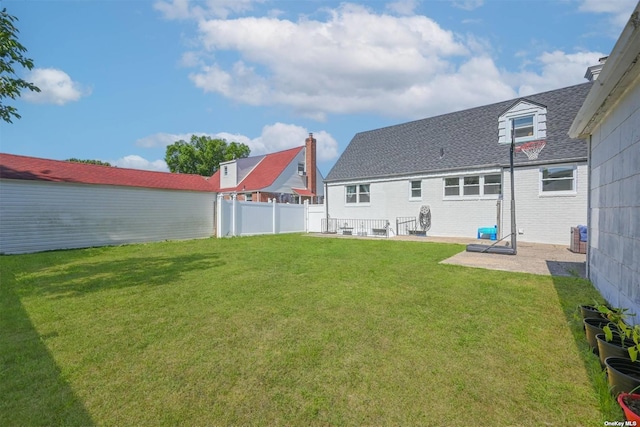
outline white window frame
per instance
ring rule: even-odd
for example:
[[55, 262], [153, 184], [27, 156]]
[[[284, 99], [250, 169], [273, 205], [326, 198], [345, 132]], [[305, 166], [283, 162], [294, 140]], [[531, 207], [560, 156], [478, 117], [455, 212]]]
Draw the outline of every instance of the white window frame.
[[[486, 199], [497, 199], [501, 197], [503, 188], [503, 177], [502, 173], [485, 173], [481, 174], [470, 174], [457, 176], [443, 177], [443, 200], [463, 200]], [[496, 194], [486, 194], [485, 191], [485, 176], [500, 176], [500, 192]], [[458, 188], [458, 195], [446, 195], [446, 188]], [[477, 188], [478, 194], [465, 194], [465, 188]], [[457, 186], [452, 185], [446, 186], [447, 180], [455, 180], [455, 179], [459, 180]], [[478, 183], [468, 183], [469, 178], [478, 178]], [[491, 183], [486, 185], [498, 185], [495, 183]]]
[[[422, 180], [410, 180], [409, 183], [409, 200], [414, 201], [421, 201], [422, 199]], [[414, 196], [414, 190], [419, 191], [419, 195], [418, 196]], [[414, 189], [413, 185], [414, 183], [418, 183], [418, 187]]]
[[[542, 197], [565, 196], [573, 196], [577, 195], [577, 164], [560, 164], [558, 165], [553, 165], [543, 166], [539, 168], [539, 195]], [[544, 191], [543, 183], [546, 181], [555, 181], [567, 180], [571, 179], [572, 185], [572, 190], [562, 190]], [[552, 168], [557, 168], [572, 169], [572, 177], [553, 179], [555, 178], [544, 178], [544, 171]]]
[[[369, 183], [359, 183], [355, 184], [345, 185], [345, 206], [365, 205], [369, 205], [371, 196], [371, 188]], [[355, 201], [349, 201], [349, 195], [355, 196]], [[355, 187], [355, 192], [350, 193], [349, 190], [350, 187]], [[362, 201], [362, 200], [366, 195], [368, 199], [367, 201]], [[368, 191], [363, 191], [363, 187], [367, 187]]]
[[226, 176], [228, 175], [228, 168], [225, 164], [225, 166], [223, 166], [223, 175]]
[[[446, 198], [457, 198], [461, 197], [461, 194], [460, 177], [447, 177], [443, 178], [443, 197]], [[446, 193], [446, 189], [448, 188], [457, 188], [458, 190], [458, 194], [454, 195], [447, 195]], [[457, 179], [457, 185], [447, 185], [447, 179], [452, 180]]]
[[537, 113], [527, 113], [523, 114], [511, 116], [508, 117], [507, 140], [510, 144], [511, 140], [511, 134], [514, 120], [530, 117], [532, 118], [533, 135], [531, 136], [515, 137], [515, 143], [522, 143], [539, 139], [538, 136], [538, 120]]

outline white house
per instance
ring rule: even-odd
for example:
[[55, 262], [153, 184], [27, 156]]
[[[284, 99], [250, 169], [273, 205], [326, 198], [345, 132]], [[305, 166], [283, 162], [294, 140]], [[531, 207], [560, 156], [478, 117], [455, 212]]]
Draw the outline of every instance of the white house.
[[640, 317], [640, 61], [640, 2], [633, 13], [602, 69], [597, 81], [587, 96], [570, 129], [570, 136], [576, 138], [587, 138], [589, 157], [589, 183], [587, 273], [590, 280], [607, 300], [615, 306], [629, 308]]
[[570, 245], [570, 228], [587, 222], [587, 148], [584, 139], [567, 137], [567, 130], [593, 84], [588, 83], [379, 129], [357, 133], [325, 179], [329, 217], [336, 219], [362, 219], [387, 220], [395, 233], [402, 233], [406, 217], [418, 217], [421, 206], [429, 205], [431, 213], [430, 236], [476, 237], [478, 228], [498, 226], [500, 236], [510, 235], [510, 187], [509, 156], [512, 127], [516, 144], [533, 143], [544, 146], [536, 159], [530, 159], [523, 154], [517, 154], [515, 160], [515, 184], [518, 239], [522, 241]]
[[268, 154], [238, 159], [222, 163], [211, 179], [214, 191], [227, 197], [235, 195], [238, 200], [258, 202], [265, 202], [274, 198], [277, 202], [300, 203], [307, 201], [313, 204], [323, 201], [324, 191], [322, 177], [316, 163], [316, 139], [310, 133], [303, 146]]

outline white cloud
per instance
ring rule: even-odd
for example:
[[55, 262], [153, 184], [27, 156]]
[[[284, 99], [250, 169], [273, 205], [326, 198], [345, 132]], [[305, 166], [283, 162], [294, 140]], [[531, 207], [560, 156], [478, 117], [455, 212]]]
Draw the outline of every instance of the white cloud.
[[616, 32], [616, 36], [618, 33], [618, 29], [623, 27], [629, 19], [634, 8], [637, 4], [637, 0], [582, 0], [578, 10], [589, 13], [599, 13], [611, 15], [611, 22], [617, 27]]
[[[536, 64], [540, 64], [542, 68], [541, 73], [525, 71], [504, 76], [507, 81], [511, 81], [514, 85], [518, 85], [518, 94], [522, 96], [580, 83], [586, 81], [582, 78], [588, 67], [593, 65], [598, 64], [598, 59], [606, 55], [600, 52], [583, 52], [570, 54], [560, 51], [545, 52], [537, 58]], [[580, 80], [576, 79], [579, 75]]]
[[[385, 97], [397, 97], [430, 84], [432, 76], [457, 73], [451, 60], [469, 55], [469, 50], [455, 34], [440, 27], [436, 22], [425, 16], [395, 16], [373, 13], [361, 5], [344, 4], [336, 9], [328, 10], [329, 19], [325, 21], [301, 19], [296, 22], [268, 17], [200, 20], [198, 24], [203, 47], [207, 52], [234, 51], [239, 53], [240, 59], [230, 66], [216, 61], [203, 66], [189, 75], [195, 85], [206, 92], [217, 93], [241, 103], [252, 105], [285, 105], [308, 117], [323, 119], [327, 113], [342, 113], [380, 111], [394, 112], [394, 108], [384, 108]], [[401, 3], [410, 8], [411, 2]]]
[[129, 155], [114, 161], [109, 162], [114, 166], [124, 168], [139, 169], [144, 170], [157, 171], [168, 172], [169, 170], [164, 160], [160, 160], [150, 161], [140, 156], [136, 155]]
[[457, 8], [470, 11], [476, 9], [480, 7], [484, 4], [484, 0], [453, 0], [453, 6]]
[[414, 11], [418, 4], [418, 0], [398, 0], [398, 1], [390, 3], [386, 5], [386, 9], [399, 15], [410, 15], [414, 14]]
[[265, 0], [208, 0], [205, 2], [198, 2], [187, 0], [161, 0], [154, 3], [154, 8], [162, 13], [166, 19], [187, 19], [191, 18], [198, 19], [203, 19], [209, 17], [213, 17], [225, 19], [230, 15], [250, 11], [253, 7], [253, 3], [261, 3]]
[[32, 82], [42, 91], [38, 92], [26, 91], [22, 93], [22, 98], [29, 102], [47, 104], [63, 105], [67, 103], [79, 100], [82, 96], [86, 96], [90, 94], [90, 90], [82, 87], [79, 83], [73, 81], [69, 75], [62, 70], [51, 68], [34, 68], [25, 76], [25, 80]]
[[[181, 63], [194, 67], [189, 77], [195, 86], [206, 92], [220, 95], [241, 104], [257, 106], [285, 106], [306, 117], [322, 122], [330, 114], [372, 113], [403, 118], [419, 118], [503, 100], [522, 95], [581, 83], [587, 67], [595, 64], [602, 54], [593, 52], [546, 52], [533, 60], [525, 56], [521, 58], [522, 72], [499, 69], [492, 57], [496, 51], [489, 41], [471, 34], [459, 35], [442, 27], [428, 16], [414, 15], [416, 0], [393, 0], [386, 4], [386, 10], [395, 14], [375, 12], [362, 5], [344, 3], [333, 9], [321, 9], [324, 18], [301, 17], [296, 20], [280, 18], [278, 14], [261, 17], [243, 17], [230, 19], [202, 18], [197, 20], [200, 45], [185, 54]], [[483, 0], [456, 0], [453, 5], [472, 10], [483, 5]], [[227, 51], [232, 53], [233, 62], [225, 61]], [[583, 5], [591, 4], [591, 0], [583, 0]]]
[[[306, 128], [291, 124], [276, 123], [263, 127], [261, 135], [253, 139], [245, 135], [222, 132], [213, 134], [203, 133], [172, 134], [168, 133], [157, 133], [137, 140], [136, 145], [147, 148], [160, 147], [165, 147], [179, 140], [189, 141], [192, 135], [204, 135], [214, 138], [221, 138], [231, 142], [243, 143], [249, 146], [251, 150], [251, 155], [258, 155], [270, 153], [304, 145], [309, 132]], [[322, 130], [313, 132], [317, 142], [317, 157], [319, 161], [335, 160], [338, 156], [338, 142], [327, 132]]]

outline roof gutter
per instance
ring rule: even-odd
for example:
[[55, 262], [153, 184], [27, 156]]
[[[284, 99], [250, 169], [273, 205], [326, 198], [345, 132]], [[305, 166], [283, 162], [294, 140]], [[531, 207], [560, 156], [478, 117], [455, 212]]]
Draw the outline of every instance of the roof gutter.
[[[400, 179], [408, 177], [427, 175], [448, 174], [457, 174], [464, 171], [476, 171], [482, 169], [490, 169], [505, 168], [509, 167], [509, 162], [505, 163], [499, 163], [480, 165], [472, 165], [468, 167], [454, 168], [447, 168], [424, 171], [418, 171], [406, 173], [379, 175], [374, 176], [352, 177], [340, 179], [324, 180], [326, 184], [335, 183], [354, 182], [364, 180], [376, 181], [390, 179]], [[542, 165], [571, 163], [576, 162], [587, 162], [587, 156], [561, 159], [539, 161], [523, 163], [518, 163], [514, 165], [515, 168]]]
[[604, 66], [577, 115], [568, 133], [571, 138], [585, 137], [592, 133], [594, 128], [612, 109], [634, 80], [640, 76], [640, 65], [638, 61], [640, 57], [640, 2], [636, 7], [615, 45]]

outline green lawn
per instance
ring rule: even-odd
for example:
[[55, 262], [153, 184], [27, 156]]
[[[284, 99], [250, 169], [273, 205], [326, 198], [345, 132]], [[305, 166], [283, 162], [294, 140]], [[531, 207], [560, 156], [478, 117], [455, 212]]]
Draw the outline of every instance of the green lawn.
[[599, 296], [587, 281], [467, 268], [437, 263], [464, 249], [461, 245], [398, 241], [321, 238], [297, 235], [195, 240], [0, 257], [0, 425], [423, 425], [530, 426], [551, 425], [594, 426], [623, 418], [608, 392], [596, 358], [588, 352], [580, 324], [573, 319], [574, 308]]

